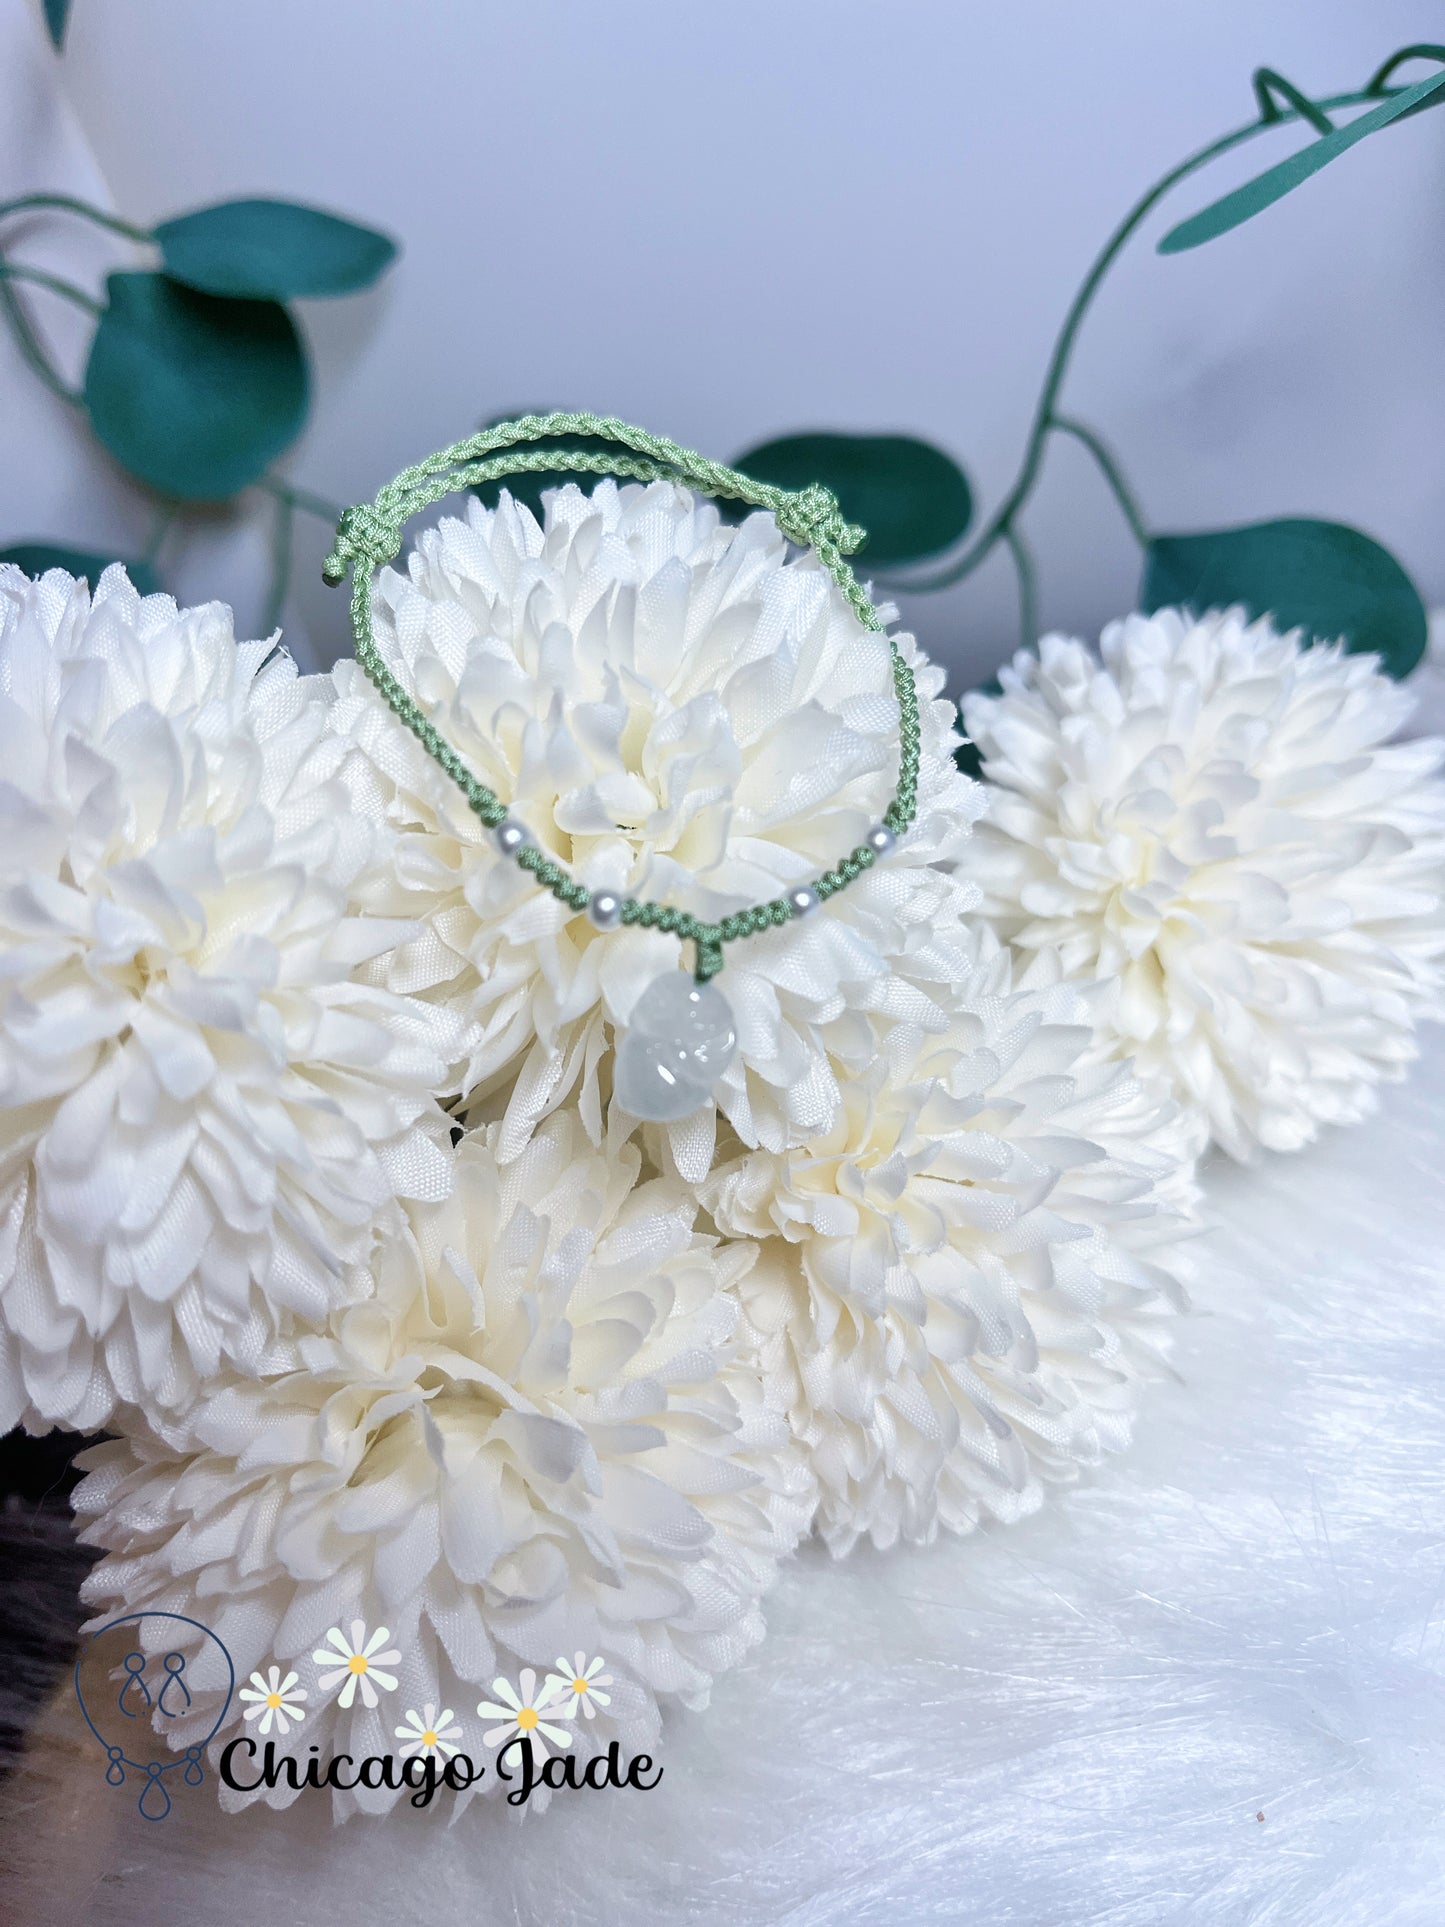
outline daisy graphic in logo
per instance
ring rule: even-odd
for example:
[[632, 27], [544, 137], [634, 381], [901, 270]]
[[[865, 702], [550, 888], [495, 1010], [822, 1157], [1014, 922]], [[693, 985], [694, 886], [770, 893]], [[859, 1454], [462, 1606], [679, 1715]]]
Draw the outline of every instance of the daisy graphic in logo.
[[557, 1672], [547, 1676], [544, 1692], [559, 1688], [572, 1695], [572, 1713], [582, 1712], [589, 1721], [595, 1718], [597, 1709], [611, 1705], [610, 1695], [598, 1689], [612, 1684], [612, 1676], [601, 1670], [607, 1662], [599, 1655], [587, 1662], [584, 1652], [578, 1651], [570, 1662], [564, 1657], [556, 1661]]
[[427, 1703], [420, 1714], [412, 1708], [407, 1711], [404, 1724], [394, 1728], [395, 1737], [405, 1742], [400, 1750], [402, 1758], [446, 1756], [454, 1757], [459, 1749], [450, 1742], [462, 1739], [462, 1727], [452, 1723], [454, 1716], [452, 1710], [447, 1709], [438, 1714], [434, 1704]]
[[322, 1691], [328, 1691], [339, 1682], [343, 1682], [337, 1703], [344, 1709], [351, 1706], [359, 1686], [363, 1704], [370, 1710], [378, 1705], [377, 1686], [388, 1692], [396, 1690], [396, 1675], [380, 1669], [400, 1661], [401, 1655], [398, 1649], [383, 1650], [390, 1636], [389, 1628], [379, 1627], [368, 1639], [363, 1621], [352, 1621], [349, 1644], [339, 1628], [333, 1627], [326, 1636], [332, 1650], [325, 1648], [314, 1651], [312, 1657], [317, 1666], [335, 1669], [320, 1673], [319, 1684]]
[[246, 1722], [260, 1719], [259, 1731], [263, 1736], [269, 1734], [274, 1723], [281, 1735], [287, 1735], [292, 1723], [300, 1724], [306, 1716], [299, 1703], [309, 1698], [307, 1692], [297, 1686], [298, 1675], [293, 1669], [282, 1679], [279, 1666], [272, 1664], [266, 1677], [257, 1670], [250, 1675], [250, 1686], [239, 1689], [238, 1698], [251, 1703], [242, 1716]]
[[536, 1689], [536, 1672], [526, 1667], [520, 1674], [516, 1690], [506, 1678], [495, 1678], [492, 1688], [502, 1703], [480, 1702], [477, 1709], [479, 1716], [505, 1722], [486, 1731], [483, 1737], [488, 1747], [500, 1747], [520, 1736], [530, 1741], [538, 1766], [549, 1756], [544, 1739], [559, 1749], [570, 1747], [575, 1736], [569, 1723], [575, 1720], [575, 1701], [570, 1696], [570, 1689], [549, 1675], [539, 1694]]

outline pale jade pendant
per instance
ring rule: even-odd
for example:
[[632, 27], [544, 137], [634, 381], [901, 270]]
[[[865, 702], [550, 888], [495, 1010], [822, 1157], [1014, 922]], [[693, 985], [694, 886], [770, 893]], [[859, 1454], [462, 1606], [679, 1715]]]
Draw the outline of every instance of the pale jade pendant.
[[655, 979], [639, 998], [617, 1052], [613, 1094], [626, 1111], [644, 1120], [661, 1122], [681, 1119], [705, 1103], [736, 1050], [736, 1031], [732, 1011], [722, 992], [713, 983], [700, 984], [682, 971], [670, 971]]

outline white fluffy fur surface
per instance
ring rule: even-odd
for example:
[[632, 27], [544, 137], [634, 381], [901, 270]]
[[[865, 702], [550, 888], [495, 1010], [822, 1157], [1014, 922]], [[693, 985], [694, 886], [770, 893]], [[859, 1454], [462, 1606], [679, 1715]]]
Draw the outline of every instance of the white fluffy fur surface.
[[1208, 1172], [1214, 1214], [1194, 1317], [1180, 1331], [1177, 1384], [1156, 1389], [1130, 1458], [1023, 1524], [920, 1551], [795, 1561], [770, 1601], [771, 1638], [717, 1688], [712, 1710], [667, 1728], [656, 1791], [561, 1795], [548, 1812], [518, 1816], [475, 1805], [449, 1829], [443, 1805], [332, 1830], [323, 1800], [223, 1817], [210, 1783], [153, 1826], [107, 1785], [63, 1687], [36, 1731], [27, 1768], [1, 1792], [7, 1871], [0, 1915], [19, 1926], [348, 1922], [348, 1927], [389, 1927], [398, 1919], [553, 1927], [726, 1922], [732, 1927], [965, 1922], [975, 1927], [1436, 1927], [1445, 1915], [1445, 1191], [1439, 1177], [1445, 1041], [1435, 1032], [1412, 1082], [1387, 1094], [1380, 1119], [1295, 1157]]

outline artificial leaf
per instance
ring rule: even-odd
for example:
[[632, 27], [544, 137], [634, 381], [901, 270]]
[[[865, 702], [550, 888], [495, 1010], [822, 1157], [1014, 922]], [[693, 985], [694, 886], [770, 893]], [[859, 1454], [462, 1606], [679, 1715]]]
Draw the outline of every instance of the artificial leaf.
[[104, 570], [117, 560], [121, 561], [133, 585], [141, 595], [157, 593], [161, 586], [152, 566], [146, 562], [81, 551], [47, 543], [32, 542], [15, 545], [0, 551], [0, 562], [13, 563], [28, 575], [37, 577], [52, 569], [61, 569], [76, 577], [87, 579], [93, 591]]
[[1284, 519], [1210, 533], [1155, 536], [1149, 544], [1140, 599], [1148, 612], [1169, 605], [1189, 606], [1197, 611], [1243, 604], [1252, 619], [1268, 613], [1280, 630], [1303, 628], [1314, 641], [1343, 640], [1350, 651], [1376, 653], [1390, 676], [1403, 677], [1417, 664], [1426, 647], [1427, 618], [1420, 596], [1403, 568], [1381, 545], [1351, 526], [1311, 519]]
[[396, 244], [385, 235], [315, 208], [276, 199], [253, 198], [222, 203], [165, 221], [153, 231], [167, 274], [174, 280], [215, 295], [275, 300], [348, 294], [373, 284], [395, 258]]
[[286, 308], [272, 301], [225, 299], [185, 287], [158, 273], [112, 273], [107, 282], [108, 305], [98, 323], [85, 374], [84, 398], [96, 435], [123, 466], [161, 493], [188, 500], [221, 500], [256, 480], [301, 429], [308, 404], [306, 355]]
[[1403, 90], [1378, 106], [1311, 144], [1171, 229], [1159, 243], [1159, 253], [1168, 254], [1192, 249], [1240, 225], [1273, 204], [1361, 140], [1399, 118], [1445, 99], [1445, 72]]
[[886, 567], [912, 562], [947, 548], [965, 532], [972, 515], [972, 496], [967, 479], [952, 458], [932, 444], [906, 435], [812, 432], [766, 442], [740, 456], [735, 465], [751, 477], [792, 489], [820, 482], [832, 489], [846, 518], [869, 531], [863, 553], [869, 566]]
[[43, 0], [43, 11], [48, 31], [54, 47], [59, 52], [62, 48], [70, 10], [71, 0]]

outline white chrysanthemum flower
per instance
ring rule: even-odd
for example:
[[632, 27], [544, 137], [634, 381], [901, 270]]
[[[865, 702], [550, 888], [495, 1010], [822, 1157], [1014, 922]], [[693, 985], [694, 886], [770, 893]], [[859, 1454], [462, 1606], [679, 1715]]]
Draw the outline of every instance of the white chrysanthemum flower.
[[942, 1038], [895, 1026], [868, 1074], [849, 1083], [835, 1128], [810, 1146], [780, 1155], [757, 1151], [720, 1166], [704, 1196], [723, 1230], [763, 1241], [760, 1260], [738, 1286], [765, 1376], [786, 1404], [821, 1490], [816, 1528], [836, 1554], [866, 1536], [880, 1547], [970, 1528], [985, 1514], [1009, 1521], [1037, 1508], [1046, 1484], [1066, 1481], [1126, 1441], [1142, 1380], [1156, 1370], [1181, 1275], [1189, 1180], [1168, 1149], [1168, 1117], [1125, 1065], [1092, 1063], [1091, 994], [1037, 959], [1026, 984], [1011, 987], [1009, 954], [988, 938], [960, 991], [961, 1012]]
[[305, 678], [267, 641], [236, 645], [229, 611], [217, 604], [180, 611], [168, 596], [139, 597], [119, 567], [107, 570], [96, 592], [56, 570], [37, 582], [0, 567], [0, 1423], [105, 1425], [118, 1402], [173, 1404], [226, 1359], [255, 1366], [286, 1312], [321, 1318], [343, 1292], [343, 1267], [365, 1255], [374, 1217], [393, 1197], [438, 1198], [451, 1179], [446, 1123], [432, 1096], [463, 1029], [456, 1015], [358, 981], [356, 972], [409, 930], [347, 913], [346, 886], [370, 847], [336, 776], [343, 746], [324, 726], [330, 684]]
[[[789, 556], [770, 514], [728, 527], [713, 507], [670, 483], [622, 487], [605, 480], [589, 495], [570, 485], [547, 496], [544, 526], [505, 494], [495, 513], [476, 503], [421, 536], [405, 573], [383, 572], [374, 599], [377, 645], [452, 745], [548, 850], [588, 886], [646, 895], [713, 920], [811, 879], [859, 844], [893, 798], [898, 766], [898, 711], [885, 639], [864, 629], [812, 555]], [[539, 1118], [578, 1090], [594, 1142], [603, 1134], [597, 1067], [643, 989], [681, 956], [678, 938], [637, 927], [600, 933], [498, 854], [463, 798], [369, 686], [354, 663], [339, 665], [333, 723], [363, 749], [371, 769], [359, 803], [388, 824], [393, 841], [363, 901], [375, 911], [424, 919], [427, 934], [387, 959], [378, 978], [394, 989], [453, 1001], [479, 1022], [480, 1036], [457, 1076], [461, 1090], [485, 1095], [510, 1077], [501, 1154], [514, 1156]], [[983, 793], [955, 768], [956, 716], [939, 671], [904, 637], [920, 695], [919, 821], [898, 850], [807, 920], [730, 946], [722, 985], [736, 1015], [740, 1049], [716, 1096], [743, 1141], [779, 1148], [829, 1126], [838, 1105], [838, 1078], [864, 1068], [873, 1041], [867, 1013], [936, 1027], [958, 967], [962, 911], [977, 901], [968, 879], [931, 866], [961, 855]], [[711, 1104], [670, 1131], [677, 1167], [695, 1181], [707, 1171], [716, 1114]]]
[[1416, 1019], [1440, 1012], [1445, 934], [1445, 794], [1438, 741], [1389, 741], [1411, 712], [1411, 695], [1381, 674], [1374, 659], [1301, 643], [1233, 610], [1197, 620], [1166, 610], [1110, 626], [1101, 639], [1102, 662], [1080, 643], [1052, 635], [1001, 673], [1002, 695], [967, 697], [964, 716], [991, 784], [989, 827], [976, 836], [968, 869], [985, 887], [985, 908], [1005, 936], [1026, 950], [1057, 946], [1071, 974], [1119, 981], [1113, 1018], [1118, 1052], [1166, 1081], [1230, 1154], [1299, 1149], [1326, 1123], [1357, 1121], [1413, 1055]]
[[[761, 1637], [760, 1596], [812, 1513], [812, 1488], [783, 1416], [766, 1407], [755, 1367], [734, 1362], [738, 1284], [753, 1251], [694, 1233], [695, 1199], [675, 1178], [637, 1182], [641, 1154], [629, 1144], [594, 1152], [574, 1111], [558, 1112], [505, 1167], [477, 1134], [459, 1146], [456, 1193], [442, 1206], [412, 1210], [410, 1230], [378, 1244], [372, 1298], [336, 1311], [326, 1332], [294, 1340], [294, 1369], [262, 1380], [225, 1377], [206, 1387], [168, 1444], [147, 1435], [96, 1448], [75, 1501], [87, 1537], [111, 1551], [87, 1582], [86, 1598], [140, 1608], [163, 1599], [215, 1630], [243, 1673], [267, 1655], [294, 1664], [339, 1617], [384, 1620], [403, 1703], [471, 1707], [495, 1679], [572, 1649], [606, 1656], [612, 1705], [588, 1727], [602, 1751], [614, 1737], [635, 1748], [655, 1736], [659, 1700], [703, 1704], [712, 1679]], [[382, 1712], [332, 1703], [317, 1708], [304, 1736], [328, 1754], [385, 1752]], [[382, 1807], [396, 1796], [384, 1790], [342, 1799]]]

